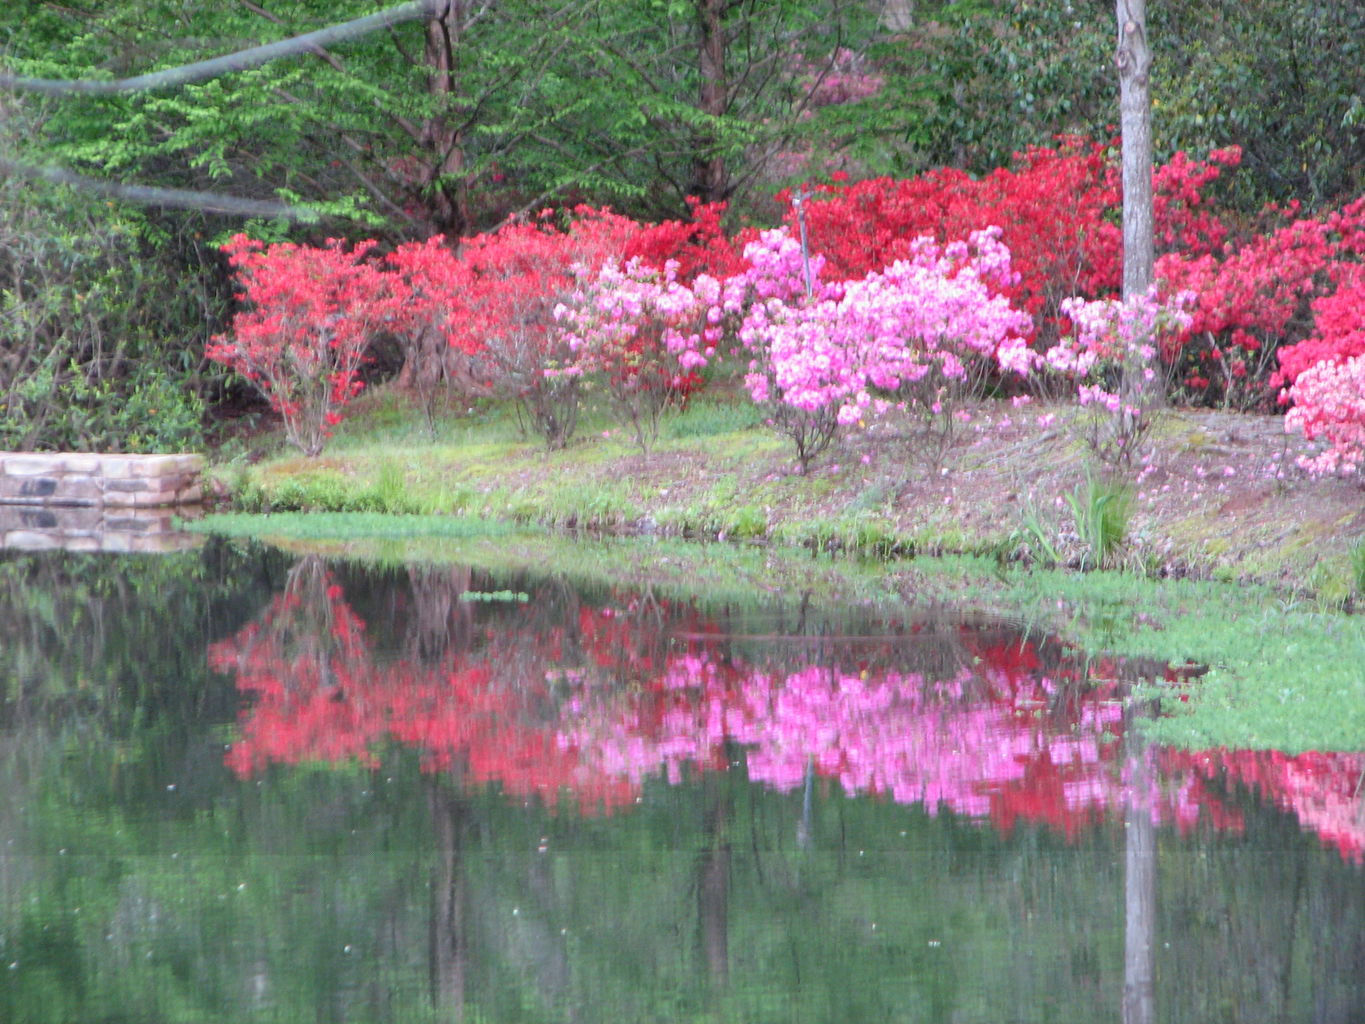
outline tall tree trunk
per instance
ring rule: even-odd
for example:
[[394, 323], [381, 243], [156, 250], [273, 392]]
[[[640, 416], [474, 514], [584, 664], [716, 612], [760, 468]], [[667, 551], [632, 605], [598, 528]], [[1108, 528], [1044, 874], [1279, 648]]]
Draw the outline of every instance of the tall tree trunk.
[[422, 125], [422, 143], [429, 156], [425, 177], [429, 218], [436, 231], [456, 239], [468, 234], [471, 226], [470, 220], [468, 186], [465, 176], [466, 159], [464, 134], [458, 111], [450, 109], [458, 90], [458, 51], [465, 25], [468, 0], [437, 0], [433, 15], [427, 22], [424, 57], [428, 72], [428, 91], [443, 107]]
[[1118, 44], [1116, 59], [1120, 84], [1120, 120], [1122, 143], [1123, 233], [1123, 266], [1122, 293], [1125, 300], [1144, 294], [1152, 283], [1154, 260], [1152, 178], [1153, 171], [1150, 82], [1151, 55], [1146, 32], [1145, 0], [1117, 0]]
[[[1123, 206], [1122, 215], [1123, 252], [1122, 269], [1122, 296], [1125, 303], [1139, 301], [1148, 291], [1154, 279], [1154, 225], [1152, 182], [1153, 171], [1150, 82], [1151, 56], [1146, 29], [1145, 0], [1116, 0], [1118, 35], [1116, 62], [1119, 74]], [[1159, 377], [1146, 380], [1147, 359], [1130, 359], [1126, 362], [1120, 391], [1125, 410], [1134, 409], [1159, 397]]]
[[[699, 108], [707, 116], [717, 118], [723, 117], [728, 111], [728, 80], [726, 72], [727, 44], [724, 15], [728, 0], [696, 0], [699, 36]], [[716, 151], [718, 140], [713, 130], [706, 128], [694, 133], [694, 158], [692, 187], [695, 195], [705, 203], [727, 200], [729, 193], [729, 176], [724, 157]]]

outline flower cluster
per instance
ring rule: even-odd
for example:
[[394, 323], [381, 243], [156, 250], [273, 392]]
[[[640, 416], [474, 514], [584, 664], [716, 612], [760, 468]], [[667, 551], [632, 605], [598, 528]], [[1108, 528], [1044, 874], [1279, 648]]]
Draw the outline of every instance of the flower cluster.
[[319, 454], [346, 404], [362, 389], [358, 373], [373, 337], [391, 326], [404, 306], [405, 292], [401, 285], [365, 258], [376, 242], [365, 241], [351, 247], [334, 238], [321, 247], [281, 243], [268, 246], [239, 233], [224, 246], [248, 307], [235, 316], [230, 334], [215, 338], [205, 351], [208, 358], [228, 366], [258, 387], [283, 418], [287, 439], [310, 457]]
[[[1007, 370], [1026, 373], [1032, 358], [1023, 340], [1032, 320], [995, 290], [1014, 283], [1008, 251], [1001, 242], [998, 228], [973, 232], [968, 241], [941, 246], [928, 237], [915, 240], [903, 258], [860, 279], [836, 283], [819, 281], [824, 262], [803, 259], [799, 246], [786, 232], [767, 232], [744, 249], [750, 264], [743, 291], [749, 298], [737, 336], [753, 357], [745, 382], [754, 401], [812, 416], [831, 416], [838, 425], [857, 424], [895, 404], [919, 403], [932, 415], [942, 414], [942, 386], [966, 380], [973, 361], [987, 361]], [[726, 288], [721, 312], [733, 312], [739, 291]]]

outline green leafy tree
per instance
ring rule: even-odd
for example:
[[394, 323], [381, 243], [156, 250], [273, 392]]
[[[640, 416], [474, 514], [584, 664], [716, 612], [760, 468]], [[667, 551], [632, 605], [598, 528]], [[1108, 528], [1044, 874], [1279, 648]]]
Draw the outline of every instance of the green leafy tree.
[[[638, 212], [680, 214], [690, 194], [712, 202], [752, 189], [810, 111], [809, 79], [827, 74], [835, 53], [866, 44], [877, 25], [867, 6], [854, 0], [730, 2], [703, 0], [497, 3], [493, 0], [438, 0], [426, 19], [223, 75], [111, 95], [65, 96], [45, 133], [50, 152], [73, 167], [123, 180], [134, 179], [258, 199], [303, 201], [320, 214], [386, 224], [407, 236], [464, 235], [541, 204], [580, 198], [613, 202]], [[170, 4], [157, 0], [131, 5], [104, 0], [78, 21], [46, 10], [31, 24], [9, 21], [11, 67], [27, 78], [76, 79], [174, 68], [214, 54], [284, 39], [369, 12], [362, 4], [295, 3], [277, 10], [261, 5]]]
[[[227, 300], [215, 286], [215, 256], [193, 237], [180, 237], [178, 246], [155, 247], [124, 210], [67, 188], [7, 177], [0, 181], [0, 449], [175, 451], [201, 446], [204, 399], [216, 376], [205, 372], [202, 355], [208, 329]], [[24, 134], [43, 125], [18, 104], [0, 100], [0, 159], [19, 151]], [[183, 260], [195, 261], [187, 274]]]

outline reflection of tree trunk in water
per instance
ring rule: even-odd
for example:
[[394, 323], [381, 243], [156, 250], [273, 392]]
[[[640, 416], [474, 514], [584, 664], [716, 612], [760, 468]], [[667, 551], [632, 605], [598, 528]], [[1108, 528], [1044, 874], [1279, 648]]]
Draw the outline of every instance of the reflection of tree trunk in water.
[[798, 824], [796, 835], [796, 844], [799, 849], [806, 850], [810, 848], [812, 840], [813, 812], [814, 760], [813, 756], [808, 756], [807, 761], [803, 791], [802, 817]]
[[1142, 742], [1137, 733], [1135, 717], [1146, 712], [1134, 708], [1125, 729], [1129, 794], [1125, 820], [1125, 955], [1122, 1024], [1152, 1024], [1155, 1018], [1154, 973], [1154, 935], [1156, 904], [1156, 843], [1149, 788], [1150, 780]]
[[409, 568], [413, 605], [413, 615], [407, 629], [404, 643], [406, 656], [417, 665], [440, 664], [457, 651], [462, 652], [468, 646], [473, 624], [472, 605], [460, 597], [471, 588], [472, 570], [468, 567], [424, 567]]
[[[314, 661], [318, 667], [319, 686], [330, 687], [335, 681], [334, 660], [337, 655], [345, 656], [337, 637], [337, 624], [328, 590], [332, 578], [325, 559], [318, 555], [305, 555], [288, 570], [284, 588], [285, 608], [295, 608], [294, 614], [282, 614], [270, 627], [276, 633], [282, 650], [292, 651], [295, 658]], [[345, 607], [344, 601], [338, 603]]]
[[458, 797], [443, 792], [438, 780], [432, 778], [427, 780], [429, 804], [437, 852], [433, 881], [429, 941], [431, 999], [434, 1007], [452, 1007], [456, 1022], [464, 1018], [466, 972], [468, 955], [462, 863], [464, 810]]
[[699, 861], [697, 885], [700, 940], [709, 978], [718, 988], [728, 984], [728, 924], [730, 857], [731, 851], [727, 831], [729, 799], [727, 794], [713, 794], [708, 797], [703, 833], [706, 844]]

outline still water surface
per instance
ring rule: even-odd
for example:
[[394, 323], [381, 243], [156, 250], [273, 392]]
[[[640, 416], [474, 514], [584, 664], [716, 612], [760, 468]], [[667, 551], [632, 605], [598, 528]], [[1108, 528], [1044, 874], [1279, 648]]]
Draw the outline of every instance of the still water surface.
[[139, 557], [5, 554], [0, 566], [0, 1022], [826, 1022], [1365, 1021], [1364, 755], [1162, 750], [1140, 743], [1123, 695], [1148, 667], [1085, 659], [1063, 642], [970, 614], [830, 612], [796, 602], [748, 605], [572, 585], [554, 574], [414, 565], [378, 569], [214, 541], [199, 552]]

